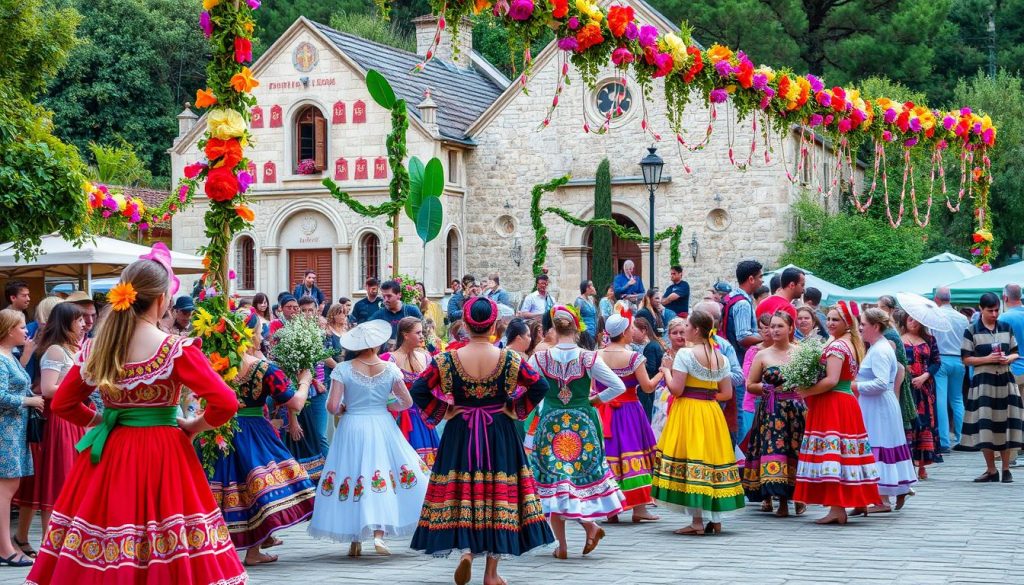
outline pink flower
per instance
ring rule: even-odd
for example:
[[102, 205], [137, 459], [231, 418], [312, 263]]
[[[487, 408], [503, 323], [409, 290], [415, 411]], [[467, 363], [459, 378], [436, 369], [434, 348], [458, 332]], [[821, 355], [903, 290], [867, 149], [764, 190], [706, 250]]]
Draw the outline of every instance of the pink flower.
[[823, 83], [820, 79], [813, 75], [810, 74], [805, 77], [810, 84], [811, 90], [815, 93], [820, 92], [824, 87]]
[[178, 196], [180, 201], [183, 202], [186, 200], [189, 189], [189, 185], [182, 185], [179, 190]]
[[893, 137], [892, 132], [886, 129], [883, 133], [883, 139], [887, 142], [892, 142], [894, 138]]
[[821, 125], [823, 122], [823, 118], [819, 113], [811, 115], [808, 123], [812, 128]]
[[658, 36], [658, 32], [657, 28], [651, 25], [643, 25], [640, 30], [639, 37], [639, 41], [642, 47], [647, 48], [654, 47]]
[[573, 37], [567, 37], [558, 40], [558, 46], [560, 50], [567, 51], [575, 51], [578, 47], [578, 41]]
[[209, 12], [205, 11], [200, 13], [199, 21], [199, 25], [202, 30], [205, 37], [210, 38], [212, 34], [213, 30], [213, 24]]
[[947, 131], [952, 130], [956, 123], [956, 120], [951, 116], [946, 115], [943, 119], [943, 126]]
[[667, 75], [671, 72], [673, 65], [673, 60], [671, 55], [667, 53], [660, 53], [655, 56], [655, 64], [657, 71], [651, 76], [654, 78], [663, 77]]
[[622, 66], [634, 62], [634, 56], [628, 48], [624, 47], [619, 47], [613, 51], [611, 59], [616, 66]]
[[503, 16], [508, 14], [510, 9], [508, 0], [497, 0], [492, 11], [495, 16]]
[[755, 74], [753, 77], [753, 83], [752, 88], [760, 90], [764, 90], [768, 88], [767, 86], [768, 80], [766, 75], [762, 74]]
[[911, 131], [916, 132], [921, 132], [921, 124], [919, 118], [914, 118], [909, 121], [909, 127]]
[[849, 132], [852, 128], [852, 124], [851, 120], [847, 119], [843, 119], [838, 123], [838, 128], [841, 133], [845, 133]]
[[250, 8], [250, 9], [255, 10], [259, 9], [261, 5], [261, 1], [259, 0], [247, 0], [247, 3]]
[[232, 269], [230, 269], [228, 275], [229, 280], [235, 280], [236, 278], [236, 271]]
[[994, 144], [995, 138], [995, 132], [993, 128], [988, 128], [990, 129], [985, 130], [982, 135], [982, 139], [985, 144], [990, 146]]
[[729, 61], [724, 59], [715, 63], [715, 67], [716, 71], [721, 77], [726, 78], [730, 76], [733, 72], [733, 68]]
[[916, 137], [911, 137], [904, 142], [904, 146], [908, 148], [914, 146], [918, 143], [918, 138]]
[[890, 124], [894, 123], [898, 115], [894, 108], [888, 108], [884, 114], [883, 118], [885, 122]]
[[815, 94], [815, 98], [819, 105], [827, 107], [831, 105], [831, 96], [827, 92], [823, 91], [819, 91]]
[[963, 107], [960, 112], [962, 116], [967, 116], [971, 115], [972, 111], [970, 107]]
[[531, 17], [535, 7], [533, 0], [513, 0], [509, 12], [509, 17], [514, 20], [519, 21], [526, 21]]
[[710, 92], [710, 101], [713, 103], [722, 103], [728, 100], [728, 92], [723, 88], [717, 88]]
[[568, 19], [567, 25], [570, 30], [577, 30], [580, 25], [578, 17], [573, 16]]
[[149, 224], [146, 222], [141, 222], [139, 225], [139, 229], [144, 232], [149, 230]]
[[639, 36], [639, 29], [633, 21], [627, 24], [625, 33], [625, 37], [629, 40], [636, 40]]
[[242, 171], [238, 173], [237, 178], [239, 185], [239, 192], [242, 193], [246, 192], [247, 190], [252, 184], [254, 180], [251, 174], [247, 171]]
[[987, 263], [985, 263], [980, 267], [983, 272], [987, 272], [991, 270], [992, 270], [992, 268], [991, 264]]
[[208, 165], [204, 163], [196, 162], [185, 167], [183, 172], [185, 177], [189, 179], [194, 178], [207, 168]]

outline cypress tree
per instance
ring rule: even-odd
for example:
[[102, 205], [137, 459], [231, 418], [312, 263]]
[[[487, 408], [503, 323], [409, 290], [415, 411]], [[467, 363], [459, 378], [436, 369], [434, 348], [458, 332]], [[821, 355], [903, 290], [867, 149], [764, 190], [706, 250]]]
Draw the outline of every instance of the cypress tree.
[[[593, 232], [592, 245], [592, 278], [599, 298], [603, 296], [607, 288], [611, 283], [613, 278], [612, 255], [612, 231], [605, 227], [595, 227]], [[596, 172], [594, 200], [594, 219], [603, 218], [612, 219], [611, 194], [611, 182], [610, 161], [606, 158], [600, 164]]]

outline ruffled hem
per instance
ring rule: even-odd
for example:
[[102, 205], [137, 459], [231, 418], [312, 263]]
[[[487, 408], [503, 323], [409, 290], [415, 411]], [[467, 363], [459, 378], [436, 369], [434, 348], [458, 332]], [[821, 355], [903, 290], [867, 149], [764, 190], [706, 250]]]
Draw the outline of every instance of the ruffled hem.
[[565, 518], [584, 520], [598, 519], [617, 514], [625, 510], [626, 497], [613, 481], [605, 481], [605, 489], [598, 495], [582, 498], [576, 497], [571, 493], [560, 491], [546, 496], [544, 486], [538, 485], [538, 493], [545, 516], [557, 514]]
[[311, 524], [307, 530], [308, 534], [314, 538], [332, 541], [341, 544], [366, 541], [374, 538], [374, 532], [379, 530], [384, 532], [383, 538], [396, 538], [410, 536], [414, 533], [418, 525], [418, 520], [406, 526], [373, 524], [362, 527], [358, 533], [333, 532], [329, 530], [317, 528]]

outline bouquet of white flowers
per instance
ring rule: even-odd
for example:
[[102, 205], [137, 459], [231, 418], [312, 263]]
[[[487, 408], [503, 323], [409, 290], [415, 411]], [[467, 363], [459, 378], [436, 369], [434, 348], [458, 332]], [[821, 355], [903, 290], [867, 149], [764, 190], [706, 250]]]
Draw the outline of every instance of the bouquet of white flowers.
[[814, 385], [824, 376], [825, 370], [821, 362], [825, 344], [816, 336], [811, 336], [801, 341], [791, 353], [789, 362], [781, 366], [781, 374], [788, 386], [795, 386], [799, 388], [808, 388]]
[[302, 370], [312, 370], [318, 363], [331, 355], [324, 342], [324, 333], [315, 317], [297, 315], [285, 323], [283, 327], [276, 332], [277, 343], [272, 350], [272, 359], [285, 373], [288, 377], [294, 381]]

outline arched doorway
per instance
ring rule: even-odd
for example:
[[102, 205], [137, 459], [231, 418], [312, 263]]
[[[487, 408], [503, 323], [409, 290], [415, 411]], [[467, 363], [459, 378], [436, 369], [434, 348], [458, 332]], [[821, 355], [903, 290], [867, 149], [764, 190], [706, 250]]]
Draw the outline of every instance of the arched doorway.
[[[613, 271], [616, 275], [621, 272], [623, 264], [628, 260], [632, 260], [635, 266], [635, 274], [644, 278], [644, 269], [641, 250], [637, 242], [621, 239], [613, 234], [611, 251]], [[592, 279], [593, 253], [593, 227], [586, 230], [585, 243], [587, 251], [586, 264], [586, 279]], [[612, 213], [612, 218], [619, 226], [639, 232], [638, 228], [634, 222], [624, 215]], [[603, 290], [598, 292], [603, 295]]]

